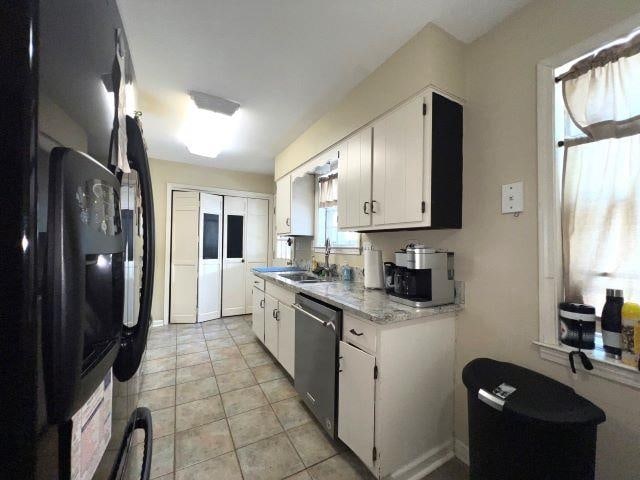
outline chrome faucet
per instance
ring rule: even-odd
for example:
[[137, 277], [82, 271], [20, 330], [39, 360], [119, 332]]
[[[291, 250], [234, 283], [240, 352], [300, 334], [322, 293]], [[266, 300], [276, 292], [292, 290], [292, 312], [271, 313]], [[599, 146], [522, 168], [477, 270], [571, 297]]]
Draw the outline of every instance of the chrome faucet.
[[325, 243], [325, 259], [324, 270], [328, 273], [329, 273], [330, 267], [329, 262], [329, 258], [331, 251], [331, 244], [329, 238], [326, 238]]

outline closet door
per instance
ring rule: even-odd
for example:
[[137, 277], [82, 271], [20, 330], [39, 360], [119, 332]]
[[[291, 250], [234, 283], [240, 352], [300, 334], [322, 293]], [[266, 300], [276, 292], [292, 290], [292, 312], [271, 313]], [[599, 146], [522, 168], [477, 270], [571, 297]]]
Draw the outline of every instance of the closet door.
[[198, 254], [199, 192], [173, 192], [172, 199], [171, 272], [170, 323], [195, 323], [197, 315]]
[[200, 207], [199, 224], [200, 228], [199, 243], [198, 297], [198, 321], [204, 321], [219, 318], [221, 314], [222, 270], [222, 211], [223, 197], [218, 195], [200, 193]]
[[252, 296], [253, 288], [251, 268], [266, 266], [268, 261], [269, 233], [269, 223], [268, 200], [248, 198], [247, 203], [246, 232], [246, 244], [245, 283], [245, 313], [252, 313], [254, 304]]
[[243, 315], [246, 311], [245, 300], [245, 266], [247, 198], [224, 196], [224, 231], [223, 254], [223, 277], [222, 300], [222, 316]]

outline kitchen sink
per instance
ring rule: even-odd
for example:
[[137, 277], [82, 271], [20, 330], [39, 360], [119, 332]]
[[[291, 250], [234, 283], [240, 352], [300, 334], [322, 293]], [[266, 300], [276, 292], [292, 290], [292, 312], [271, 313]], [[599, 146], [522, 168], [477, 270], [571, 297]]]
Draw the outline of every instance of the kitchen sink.
[[295, 272], [297, 273], [282, 273], [278, 275], [284, 278], [295, 282], [306, 283], [314, 283], [326, 281], [321, 278], [315, 276], [307, 273]]

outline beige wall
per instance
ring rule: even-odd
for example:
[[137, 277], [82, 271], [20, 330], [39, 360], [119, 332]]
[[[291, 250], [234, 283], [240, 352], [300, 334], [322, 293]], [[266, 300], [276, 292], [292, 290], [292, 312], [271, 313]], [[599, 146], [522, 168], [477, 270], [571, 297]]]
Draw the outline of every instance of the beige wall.
[[[568, 384], [605, 410], [608, 420], [599, 430], [597, 478], [607, 480], [636, 478], [640, 469], [640, 392], [596, 377], [581, 374], [574, 379], [568, 369], [541, 359], [531, 341], [538, 337], [538, 308], [536, 94], [536, 66], [539, 61], [561, 52], [640, 11], [640, 1], [562, 0], [546, 0], [531, 3], [466, 49], [465, 56], [467, 103], [465, 113], [463, 231], [427, 234], [428, 242], [452, 248], [456, 253], [458, 276], [467, 282], [467, 305], [457, 324], [456, 436], [467, 442], [466, 392], [460, 381], [460, 371], [467, 362], [475, 357], [484, 356], [515, 362], [546, 374]], [[525, 180], [525, 213], [517, 218], [500, 215], [500, 184]]]
[[164, 307], [165, 257], [166, 247], [165, 243], [166, 227], [167, 187], [168, 183], [218, 188], [251, 192], [273, 194], [275, 185], [272, 176], [204, 167], [182, 163], [154, 159], [150, 159], [150, 166], [154, 199], [156, 230], [156, 243], [155, 280], [152, 307], [152, 319], [164, 319]]
[[463, 44], [436, 26], [429, 24], [411, 39], [346, 96], [337, 107], [328, 112], [276, 157], [275, 177], [278, 178], [295, 168], [407, 98], [431, 84], [442, 87], [446, 86], [449, 92], [459, 96], [463, 95], [463, 61], [462, 52]]
[[[455, 436], [466, 444], [468, 440], [466, 391], [461, 382], [461, 370], [468, 361], [483, 356], [521, 364], [568, 384], [605, 410], [608, 420], [600, 427], [597, 457], [597, 478], [604, 480], [626, 480], [638, 477], [640, 470], [640, 391], [582, 373], [574, 378], [567, 368], [541, 359], [531, 342], [538, 337], [538, 305], [536, 95], [536, 66], [539, 61], [559, 53], [640, 11], [640, 0], [546, 0], [533, 2], [472, 44], [464, 47], [465, 107], [463, 230], [375, 233], [367, 238], [384, 251], [385, 260], [391, 260], [394, 249], [412, 240], [452, 250], [456, 253], [456, 277], [466, 282], [466, 307], [457, 320], [455, 414]], [[332, 118], [363, 120], [367, 96], [373, 101], [375, 89], [398, 92], [388, 97], [388, 102], [407, 96], [399, 91], [407, 82], [405, 64], [394, 56], [383, 65], [385, 82], [378, 78], [364, 80], [362, 92], [352, 92], [342, 106], [322, 119], [279, 156], [276, 172], [282, 172], [296, 161], [333, 142], [357, 121], [339, 121], [335, 129], [328, 126]], [[525, 182], [525, 212], [517, 218], [500, 214], [500, 185], [518, 180]], [[449, 55], [456, 49], [436, 30], [426, 29], [408, 44], [416, 47], [411, 56], [425, 63], [438, 54], [420, 55], [420, 49], [430, 47], [427, 39], [438, 38], [445, 43]], [[344, 257], [353, 265], [360, 265], [360, 258]], [[405, 91], [418, 90], [419, 79]], [[463, 90], [455, 80], [452, 89], [456, 93]], [[353, 117], [340, 109], [354, 108]], [[450, 74], [439, 79], [456, 78]]]

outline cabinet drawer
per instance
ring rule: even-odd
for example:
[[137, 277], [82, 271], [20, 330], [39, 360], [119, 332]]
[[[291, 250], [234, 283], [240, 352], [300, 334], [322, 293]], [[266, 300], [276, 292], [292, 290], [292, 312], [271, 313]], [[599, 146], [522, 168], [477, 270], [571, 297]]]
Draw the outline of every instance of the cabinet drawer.
[[291, 306], [295, 301], [295, 293], [287, 289], [281, 287], [271, 282], [266, 282], [265, 288], [266, 293], [274, 297], [285, 304]]
[[376, 350], [376, 342], [377, 330], [375, 326], [361, 320], [360, 320], [349, 314], [344, 314], [343, 323], [343, 340], [346, 342], [356, 346], [370, 353], [375, 354]]
[[252, 287], [254, 287], [264, 292], [265, 288], [265, 281], [254, 274], [251, 274], [251, 283]]

